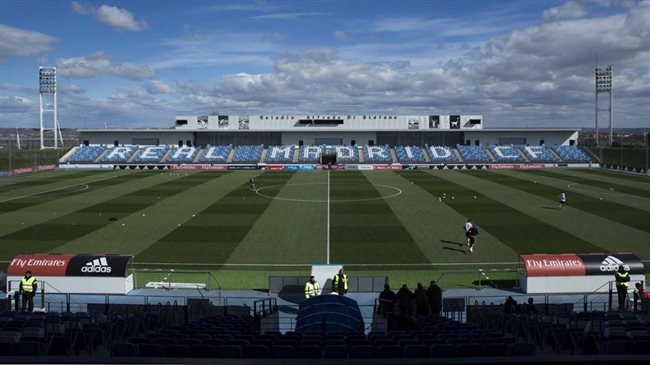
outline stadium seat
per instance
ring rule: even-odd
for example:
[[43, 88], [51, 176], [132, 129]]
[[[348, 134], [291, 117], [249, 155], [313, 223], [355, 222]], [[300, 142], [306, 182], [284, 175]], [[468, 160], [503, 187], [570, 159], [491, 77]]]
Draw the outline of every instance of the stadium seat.
[[43, 342], [35, 341], [22, 341], [14, 344], [14, 354], [18, 356], [40, 356], [45, 354], [45, 347]]
[[245, 358], [267, 358], [269, 355], [269, 350], [267, 346], [259, 345], [248, 345], [243, 347], [242, 352], [242, 357]]
[[481, 345], [476, 343], [463, 343], [455, 345], [455, 352], [457, 357], [476, 357], [480, 356], [481, 352]]
[[403, 357], [408, 358], [424, 358], [429, 356], [429, 350], [428, 346], [424, 345], [407, 345], [403, 347]]
[[278, 358], [291, 359], [296, 357], [296, 353], [295, 346], [287, 345], [275, 345], [271, 347], [271, 358]]
[[397, 146], [394, 148], [399, 161], [399, 162], [405, 164], [410, 163], [412, 164], [425, 163], [427, 162], [421, 147], [417, 146]]
[[221, 358], [241, 358], [242, 356], [242, 348], [241, 346], [233, 345], [220, 345], [218, 351], [218, 356]]
[[435, 344], [430, 347], [429, 354], [432, 357], [453, 357], [455, 354], [455, 349], [453, 345], [445, 344]]
[[101, 158], [99, 162], [104, 163], [119, 163], [123, 164], [128, 162], [136, 151], [138, 146], [114, 146], [109, 148], [108, 148]]
[[489, 148], [497, 162], [504, 163], [510, 163], [514, 162], [519, 163], [524, 162], [524, 160], [519, 153], [519, 151], [512, 145], [489, 145]]
[[208, 146], [202, 149], [200, 153], [199, 162], [202, 163], [226, 163], [229, 156], [233, 148], [232, 145], [223, 145], [219, 146]]
[[506, 356], [508, 351], [508, 344], [502, 343], [487, 343], [482, 345], [481, 350], [481, 355], [486, 357], [501, 356]]
[[264, 162], [268, 163], [277, 164], [288, 164], [293, 163], [293, 161], [295, 150], [295, 145], [272, 145], [267, 148], [267, 153]]
[[516, 147], [524, 153], [524, 154], [530, 162], [543, 163], [551, 163], [558, 162], [558, 158], [551, 151], [551, 150], [542, 145], [540, 146], [530, 146], [520, 145]]
[[263, 149], [263, 145], [240, 145], [235, 148], [235, 153], [232, 160], [233, 163], [249, 163], [251, 164], [260, 162], [261, 156]]
[[327, 345], [324, 350], [324, 357], [328, 359], [343, 359], [348, 357], [348, 350], [347, 346], [341, 345]]
[[158, 344], [147, 343], [139, 344], [139, 356], [144, 357], [160, 357], [165, 356], [165, 346]]
[[211, 345], [191, 345], [190, 348], [189, 352], [191, 356], [191, 357], [200, 358], [212, 358], [217, 357], [217, 351], [215, 347]]
[[534, 356], [536, 352], [535, 344], [530, 343], [512, 343], [508, 345], [507, 356]]
[[171, 148], [169, 153], [164, 161], [166, 163], [192, 163], [201, 150], [195, 147], [182, 146], [184, 147], [177, 147]]
[[488, 163], [492, 161], [489, 156], [485, 150], [483, 146], [458, 145], [456, 146], [464, 161], [468, 163]]
[[140, 146], [135, 153], [135, 154], [131, 161], [132, 163], [141, 164], [154, 164], [161, 163], [163, 158], [169, 149], [169, 146]]
[[297, 349], [298, 357], [304, 359], [320, 359], [322, 356], [322, 350], [320, 345], [303, 344], [301, 343]]
[[134, 357], [139, 355], [139, 350], [138, 345], [127, 343], [114, 343], [112, 347], [112, 355], [122, 357]]
[[365, 163], [388, 164], [393, 163], [392, 156], [390, 152], [390, 147], [387, 145], [377, 145], [373, 146], [362, 146], [363, 154]]
[[401, 347], [397, 345], [380, 345], [376, 347], [376, 356], [379, 358], [398, 358], [402, 356], [403, 351]]
[[75, 152], [67, 161], [69, 163], [75, 163], [84, 164], [94, 163], [99, 156], [106, 148], [105, 146], [89, 146], [81, 145]]
[[604, 355], [616, 355], [633, 354], [633, 343], [630, 341], [606, 341], [602, 343], [601, 352]]
[[350, 358], [352, 359], [369, 358], [373, 358], [374, 356], [374, 347], [370, 345], [355, 345], [350, 348]]
[[553, 148], [558, 155], [559, 155], [563, 162], [578, 163], [586, 163], [591, 162], [591, 158], [583, 151], [579, 147], [575, 146], [554, 146]]

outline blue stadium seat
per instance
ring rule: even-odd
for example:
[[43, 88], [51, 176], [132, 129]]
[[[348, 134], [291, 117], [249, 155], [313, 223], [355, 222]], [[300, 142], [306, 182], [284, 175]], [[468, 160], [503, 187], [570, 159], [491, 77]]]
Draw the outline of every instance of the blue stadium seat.
[[263, 145], [242, 145], [235, 148], [235, 153], [232, 160], [233, 163], [259, 163], [263, 149]]
[[376, 349], [376, 356], [379, 358], [398, 358], [402, 356], [403, 351], [401, 347], [397, 345], [379, 345]]
[[396, 146], [395, 149], [396, 154], [400, 163], [416, 163], [414, 164], [422, 163], [426, 163], [426, 159], [423, 152], [421, 147], [417, 146]]
[[427, 151], [431, 159], [432, 163], [460, 163], [454, 149], [450, 147], [446, 146], [428, 146]]
[[275, 164], [286, 164], [293, 163], [293, 161], [295, 150], [295, 145], [272, 145], [267, 148], [267, 153], [265, 157], [265, 162]]
[[94, 163], [99, 156], [106, 148], [105, 146], [88, 146], [82, 145], [68, 160], [67, 162], [72, 163]]
[[140, 164], [152, 164], [161, 163], [163, 158], [169, 149], [169, 146], [142, 146], [137, 149], [134, 159], [130, 162]]
[[455, 352], [457, 357], [479, 357], [481, 353], [481, 345], [474, 343], [462, 343], [455, 346]]
[[320, 345], [316, 345], [304, 344], [301, 343], [297, 348], [298, 358], [307, 359], [320, 359], [322, 356], [322, 349]]
[[456, 146], [462, 157], [465, 162], [470, 163], [487, 163], [492, 161], [489, 156], [486, 152], [483, 146], [458, 145]]
[[481, 351], [481, 355], [486, 357], [501, 356], [506, 356], [508, 351], [508, 344], [502, 343], [487, 343], [482, 345]]
[[524, 153], [524, 154], [530, 162], [543, 163], [551, 163], [558, 162], [558, 158], [552, 153], [550, 149], [542, 145], [540, 146], [530, 146], [520, 145], [516, 147]]
[[385, 164], [394, 163], [390, 151], [390, 147], [387, 145], [376, 145], [374, 146], [363, 146], [362, 150], [363, 150], [364, 159], [365, 163], [370, 163]]
[[504, 163], [512, 163], [514, 162], [519, 163], [524, 162], [524, 160], [519, 153], [519, 152], [514, 145], [489, 145], [489, 148], [497, 162]]
[[591, 158], [582, 150], [576, 146], [554, 146], [553, 148], [558, 155], [559, 155], [563, 162], [580, 163], [586, 163], [591, 162]]
[[138, 146], [114, 146], [107, 149], [107, 150], [101, 158], [99, 162], [104, 163], [127, 163], [136, 151]]
[[182, 146], [184, 147], [175, 147], [171, 149], [167, 157], [164, 162], [167, 163], [187, 163], [185, 164], [193, 163], [195, 158], [201, 150], [195, 147]]
[[165, 353], [167, 357], [187, 357], [190, 355], [189, 350], [189, 346], [185, 345], [181, 345], [179, 344], [177, 345], [166, 345], [165, 348]]
[[201, 154], [199, 161], [201, 163], [226, 163], [229, 156], [232, 150], [232, 145], [222, 145], [218, 146], [208, 146], [202, 149]]
[[269, 350], [267, 346], [259, 345], [248, 345], [243, 347], [242, 352], [242, 357], [245, 358], [267, 358], [269, 355]]
[[602, 343], [601, 353], [604, 355], [616, 355], [633, 354], [633, 343], [630, 341], [606, 341]]

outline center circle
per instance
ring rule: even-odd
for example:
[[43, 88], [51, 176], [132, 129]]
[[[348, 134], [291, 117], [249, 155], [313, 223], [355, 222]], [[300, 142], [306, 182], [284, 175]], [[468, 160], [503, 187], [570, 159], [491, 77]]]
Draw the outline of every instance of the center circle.
[[[379, 200], [393, 198], [402, 194], [402, 190], [396, 187], [388, 185], [378, 184], [350, 183], [333, 184], [323, 183], [292, 183], [294, 184], [273, 185], [262, 187], [255, 190], [256, 194], [265, 198], [287, 201], [311, 203], [327, 203], [328, 201], [331, 203], [337, 203], [358, 202]], [[392, 190], [391, 194], [368, 198], [348, 199], [305, 199], [287, 198], [267, 195], [262, 192], [265, 190], [277, 187], [282, 188], [288, 186], [305, 186], [307, 185], [320, 185], [339, 186], [351, 185], [358, 186], [366, 186], [371, 185], [375, 187], [380, 187]]]

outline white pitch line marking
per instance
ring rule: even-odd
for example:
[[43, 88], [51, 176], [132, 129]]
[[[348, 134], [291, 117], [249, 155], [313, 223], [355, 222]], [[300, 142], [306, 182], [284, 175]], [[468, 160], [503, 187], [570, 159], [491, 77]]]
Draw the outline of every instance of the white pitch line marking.
[[0, 203], [16, 200], [33, 196], [66, 189], [77, 186], [86, 186], [87, 188], [85, 189], [79, 190], [81, 191], [85, 190], [90, 187], [88, 187], [88, 185], [93, 183], [109, 179], [115, 176], [110, 176], [112, 177], [108, 177], [83, 183], [76, 184], [62, 187], [45, 191], [39, 192], [34, 193], [2, 200], [0, 200]]

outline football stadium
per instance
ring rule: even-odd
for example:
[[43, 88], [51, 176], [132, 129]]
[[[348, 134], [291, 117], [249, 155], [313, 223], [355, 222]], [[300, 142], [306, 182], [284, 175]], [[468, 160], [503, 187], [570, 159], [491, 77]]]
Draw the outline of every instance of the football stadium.
[[[232, 96], [240, 89], [217, 83], [212, 90], [187, 81], [211, 107], [222, 101], [227, 112], [210, 112], [171, 100], [171, 86], [151, 78], [174, 72], [193, 74], [187, 63], [153, 63], [150, 70], [133, 63], [116, 64], [100, 51], [85, 58], [72, 57], [38, 69], [38, 91], [9, 82], [0, 83], [0, 128], [25, 107], [40, 118], [40, 129], [3, 128], [0, 140], [0, 363], [380, 364], [589, 363], [646, 363], [650, 358], [650, 297], [646, 278], [650, 262], [650, 189], [647, 130], [643, 130], [643, 147], [624, 150], [613, 138], [612, 65], [593, 67], [583, 60], [575, 67], [588, 69], [595, 96], [596, 126], [593, 139], [577, 121], [592, 118], [591, 109], [556, 125], [540, 117], [552, 106], [525, 101], [514, 119], [533, 120], [513, 127], [499, 122], [494, 85], [484, 87], [485, 97], [472, 105], [453, 99], [458, 105], [437, 107], [435, 98], [422, 105], [418, 88], [411, 90], [412, 101], [374, 108], [361, 90], [343, 99], [334, 94], [319, 104], [297, 94], [265, 111], [264, 104], [278, 95]], [[70, 10], [77, 17], [139, 37], [158, 23], [152, 9], [150, 24], [124, 8], [73, 1]], [[96, 59], [109, 77], [120, 75], [122, 83], [140, 82], [151, 98], [120, 89], [94, 110], [94, 94], [111, 82], [99, 77], [88, 94], [70, 80], [94, 78], [83, 68]], [[253, 20], [290, 20], [327, 15], [322, 12], [266, 13], [290, 4], [223, 2], [201, 10], [215, 13], [251, 11]], [[581, 21], [583, 3], [570, 2], [544, 10], [544, 23], [559, 27]], [[0, 23], [0, 34], [24, 34], [0, 47], [0, 60], [34, 54], [11, 48], [34, 37], [44, 44], [54, 40]], [[159, 41], [169, 47], [182, 43], [189, 59], [203, 38], [186, 25], [183, 39]], [[405, 23], [381, 23], [373, 28], [379, 34], [393, 28], [403, 35], [412, 31], [413, 16]], [[39, 94], [39, 103], [3, 95], [4, 91]], [[294, 55], [273, 64], [277, 73], [287, 75]], [[159, 122], [154, 105], [177, 114], [170, 122]], [[357, 80], [342, 82], [341, 90], [360, 86], [362, 70], [353, 67]], [[62, 133], [58, 113], [79, 119]], [[126, 115], [130, 121], [110, 127], [100, 119]], [[536, 78], [536, 86], [517, 93], [547, 91], [554, 88]], [[350, 42], [358, 33], [334, 32], [338, 42]], [[598, 117], [608, 111], [609, 129], [599, 130]], [[633, 83], [629, 68], [623, 68], [620, 84]], [[305, 88], [305, 94], [327, 87], [328, 80], [320, 77], [317, 88]], [[239, 66], [224, 79], [247, 78]], [[273, 33], [265, 42], [284, 42], [285, 33]], [[380, 92], [392, 97], [402, 89], [401, 84]], [[102, 41], [123, 39], [124, 34], [113, 32]], [[91, 112], [90, 128], [82, 111]], [[328, 68], [344, 61], [328, 59]], [[268, 89], [281, 95], [281, 87], [274, 85]], [[271, 85], [269, 73], [258, 78]], [[313, 64], [303, 61], [305, 74]], [[570, 107], [560, 106], [558, 118]], [[389, 68], [409, 68], [398, 62]], [[258, 88], [248, 79], [247, 90]], [[389, 77], [378, 71], [377, 80]]]

